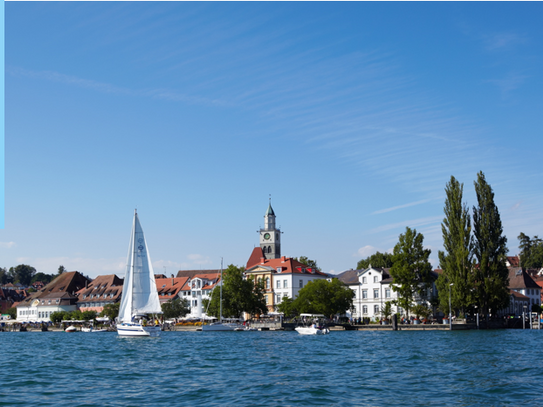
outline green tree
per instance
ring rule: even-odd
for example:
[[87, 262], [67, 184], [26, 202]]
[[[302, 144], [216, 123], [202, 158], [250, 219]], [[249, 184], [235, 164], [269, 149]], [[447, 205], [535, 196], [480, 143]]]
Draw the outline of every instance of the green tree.
[[399, 242], [394, 246], [393, 261], [393, 265], [389, 271], [393, 279], [392, 289], [398, 293], [397, 305], [405, 309], [407, 317], [409, 318], [409, 312], [416, 295], [423, 295], [431, 283], [431, 273], [432, 267], [428, 260], [431, 252], [429, 249], [424, 249], [423, 244], [424, 237], [414, 229], [407, 227], [405, 233], [399, 235]]
[[31, 284], [33, 276], [36, 274], [36, 269], [28, 265], [20, 264], [14, 268], [10, 268], [10, 273], [13, 275], [15, 283], [19, 283], [24, 286], [28, 286]]
[[6, 310], [6, 313], [10, 315], [10, 318], [15, 320], [17, 317], [17, 308], [15, 307], [11, 307]]
[[57, 275], [60, 275], [66, 272], [66, 270], [64, 266], [62, 265], [61, 264], [58, 268], [57, 273]]
[[86, 321], [90, 321], [95, 319], [97, 317], [98, 313], [95, 311], [90, 310], [88, 311], [83, 311], [81, 314], [81, 319]]
[[297, 261], [305, 265], [310, 268], [315, 269], [320, 271], [321, 270], [318, 266], [316, 261], [314, 260], [312, 260], [305, 256], [301, 256], [300, 258], [294, 257], [293, 260]]
[[388, 321], [390, 318], [392, 314], [392, 301], [386, 301], [383, 308], [382, 307], [381, 313], [385, 319], [386, 320]]
[[84, 320], [83, 316], [83, 312], [79, 310], [76, 310], [69, 312], [69, 319], [72, 320]]
[[482, 314], [486, 315], [487, 319], [490, 312], [502, 309], [509, 305], [508, 270], [505, 263], [507, 251], [507, 240], [503, 233], [503, 229], [498, 209], [494, 202], [494, 194], [491, 187], [487, 182], [482, 171], [477, 174], [477, 181], [474, 182], [478, 206], [473, 208], [474, 234], [475, 241], [474, 254], [478, 264], [475, 268], [475, 289], [476, 301]]
[[107, 317], [112, 321], [113, 321], [118, 317], [120, 305], [120, 302], [115, 302], [117, 303], [112, 303], [106, 304], [100, 314], [101, 317]]
[[295, 305], [295, 300], [287, 296], [286, 296], [284, 297], [283, 297], [281, 302], [277, 307], [278, 311], [282, 313], [287, 317], [289, 316], [293, 316], [299, 314], [299, 312], [296, 308]]
[[61, 311], [58, 311], [51, 313], [49, 318], [54, 324], [60, 323], [64, 320], [68, 320], [72, 318], [70, 318], [70, 314], [69, 312]]
[[445, 216], [441, 226], [442, 230], [444, 252], [440, 251], [438, 253], [441, 268], [443, 272], [436, 281], [441, 309], [449, 309], [449, 287], [451, 291], [452, 308], [461, 310], [462, 315], [473, 302], [472, 294], [473, 282], [473, 240], [471, 232], [471, 221], [467, 204], [462, 202], [463, 194], [463, 185], [452, 176], [445, 189], [446, 197], [444, 210]]
[[[230, 264], [223, 272], [222, 303], [222, 317], [240, 318], [244, 312], [253, 315], [267, 313], [267, 308], [264, 296], [265, 289], [264, 285], [265, 281], [255, 282], [252, 277], [244, 279], [244, 268], [240, 268]], [[207, 307], [207, 314], [217, 317], [220, 317], [220, 286], [216, 286], [212, 292], [211, 301], [204, 301], [204, 306]]]
[[353, 307], [354, 290], [352, 290], [339, 280], [335, 278], [330, 282], [325, 279], [315, 280], [311, 281], [299, 291], [298, 296], [293, 302], [293, 307], [301, 313], [312, 313], [321, 314], [332, 317], [336, 314], [342, 314]]
[[47, 284], [53, 280], [56, 276], [48, 274], [46, 274], [42, 272], [37, 272], [33, 277], [31, 282], [34, 283], [38, 281], [40, 281], [44, 283], [45, 284]]
[[543, 267], [543, 242], [537, 235], [532, 239], [528, 236], [521, 232], [518, 237], [520, 244], [519, 243], [520, 255], [520, 266], [527, 268], [539, 268]]
[[167, 319], [180, 318], [186, 316], [190, 312], [190, 308], [188, 300], [184, 299], [176, 298], [177, 299], [170, 300], [165, 303], [161, 306], [163, 313], [164, 318]]
[[2, 285], [7, 284], [12, 281], [10, 281], [9, 275], [6, 269], [0, 267], [0, 284]]
[[357, 264], [357, 269], [360, 270], [369, 268], [370, 266], [378, 268], [388, 268], [392, 267], [393, 261], [393, 255], [389, 253], [384, 253], [376, 252], [370, 256], [365, 259], [360, 260]]

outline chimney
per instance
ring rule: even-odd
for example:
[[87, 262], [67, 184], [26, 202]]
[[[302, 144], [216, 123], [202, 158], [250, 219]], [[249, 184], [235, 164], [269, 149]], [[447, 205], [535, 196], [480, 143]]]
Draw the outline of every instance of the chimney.
[[261, 257], [261, 262], [259, 263], [264, 264], [265, 260], [265, 258], [263, 257]]

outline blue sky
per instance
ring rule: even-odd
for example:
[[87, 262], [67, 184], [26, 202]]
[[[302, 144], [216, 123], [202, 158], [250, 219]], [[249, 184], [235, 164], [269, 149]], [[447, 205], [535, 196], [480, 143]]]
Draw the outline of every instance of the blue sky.
[[282, 255], [314, 258], [325, 272], [340, 273], [374, 252], [391, 250], [407, 225], [423, 233], [435, 267], [442, 244], [441, 231], [445, 185], [453, 174], [464, 186], [464, 199], [470, 207], [476, 204], [473, 182], [481, 169], [493, 187], [511, 254], [518, 253], [518, 234], [543, 235], [542, 111], [543, 31], [540, 21], [542, 2], [412, 3], [402, 2], [290, 3], [6, 2], [5, 11], [5, 227], [0, 232], [1, 268], [30, 263], [39, 271], [54, 273], [60, 264], [91, 276], [115, 273], [123, 277], [134, 208], [138, 210], [156, 272], [175, 273], [180, 269], [218, 268], [221, 260], [242, 266], [259, 243], [257, 231], [262, 226], [269, 195], [283, 233]]

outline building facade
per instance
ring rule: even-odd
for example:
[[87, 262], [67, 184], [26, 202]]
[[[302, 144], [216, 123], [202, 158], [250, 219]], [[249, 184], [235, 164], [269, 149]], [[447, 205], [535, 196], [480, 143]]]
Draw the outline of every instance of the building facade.
[[91, 280], [76, 271], [63, 273], [37, 292], [31, 295], [17, 305], [17, 320], [21, 322], [50, 322], [50, 315], [54, 312], [66, 311], [70, 312], [78, 309], [78, 301], [77, 292], [88, 285]]

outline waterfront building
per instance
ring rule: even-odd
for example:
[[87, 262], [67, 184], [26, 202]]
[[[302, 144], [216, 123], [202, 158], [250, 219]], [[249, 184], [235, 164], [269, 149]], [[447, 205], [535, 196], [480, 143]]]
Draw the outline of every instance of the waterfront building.
[[[527, 308], [527, 312], [531, 312], [533, 305], [541, 306], [541, 286], [536, 283], [526, 270], [520, 267], [509, 267], [509, 289], [525, 296], [528, 298]], [[522, 308], [519, 314], [518, 310], [512, 308], [510, 313], [521, 316], [524, 309]]]
[[[355, 295], [351, 312], [350, 317], [354, 319], [363, 318], [369, 318], [373, 320], [378, 320], [382, 318], [382, 312], [386, 302], [391, 301], [392, 302], [398, 299], [398, 295], [393, 289], [393, 279], [390, 273], [390, 268], [377, 268], [370, 265], [367, 269], [357, 270], [348, 270], [338, 275], [338, 279], [343, 282], [353, 290]], [[415, 303], [422, 304], [430, 307], [430, 299], [437, 296], [437, 289], [433, 282], [432, 285], [424, 295], [415, 297]], [[392, 304], [392, 312], [404, 315], [404, 310], [399, 306]], [[437, 279], [438, 271], [432, 271], [433, 280]]]
[[93, 311], [100, 313], [106, 304], [113, 304], [119, 302], [122, 296], [123, 280], [115, 275], [105, 275], [97, 277], [76, 293], [78, 298], [77, 304], [80, 311]]
[[189, 277], [176, 277], [172, 274], [170, 279], [163, 275], [155, 275], [155, 280], [160, 303], [162, 304], [167, 302], [178, 298], [182, 298], [182, 290], [185, 285], [189, 279]]
[[61, 274], [43, 288], [29, 296], [23, 301], [17, 304], [17, 320], [21, 322], [50, 322], [50, 315], [54, 312], [66, 311], [69, 312], [76, 310], [78, 298], [76, 294], [78, 291], [87, 286], [90, 280], [77, 271], [72, 271]]
[[17, 303], [24, 300], [28, 295], [25, 289], [16, 289], [13, 287], [0, 287], [0, 314], [6, 313], [8, 309], [13, 307]]
[[206, 316], [205, 310], [203, 306], [203, 301], [211, 298], [211, 294], [213, 290], [220, 282], [220, 269], [211, 269], [209, 270], [180, 270], [177, 275], [178, 278], [187, 278], [186, 282], [180, 290], [179, 297], [188, 300], [190, 307], [190, 313], [185, 317], [190, 318], [199, 319]]
[[502, 310], [497, 314], [501, 315], [516, 316], [521, 316], [525, 312], [530, 312], [531, 310], [530, 303], [531, 299], [527, 296], [524, 295], [519, 292], [510, 289], [510, 302], [508, 307]]
[[269, 312], [276, 311], [283, 298], [286, 297], [293, 299], [297, 297], [300, 290], [312, 280], [323, 279], [327, 279], [328, 275], [315, 268], [311, 268], [291, 258], [283, 256], [281, 258], [269, 259], [262, 257], [255, 263], [257, 256], [265, 256], [260, 247], [256, 247], [253, 251], [247, 264], [246, 271], [246, 277], [252, 276], [255, 280], [264, 282], [266, 302]]

